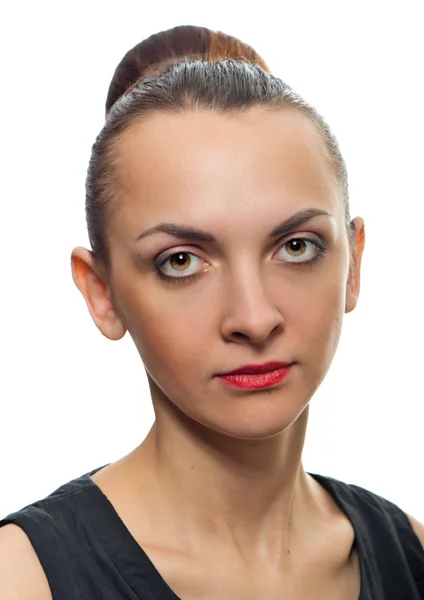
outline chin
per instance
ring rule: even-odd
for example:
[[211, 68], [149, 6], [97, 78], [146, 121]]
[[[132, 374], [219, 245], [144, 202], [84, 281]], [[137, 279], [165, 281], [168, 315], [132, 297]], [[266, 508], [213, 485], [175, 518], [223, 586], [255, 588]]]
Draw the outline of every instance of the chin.
[[211, 432], [215, 432], [233, 439], [256, 441], [269, 439], [278, 436], [296, 424], [296, 429], [301, 428], [304, 420], [299, 417], [303, 415], [306, 419], [308, 404], [303, 403], [301, 407], [286, 402], [282, 405], [276, 406], [263, 401], [262, 406], [248, 406], [249, 400], [243, 399], [244, 406], [232, 411], [227, 410], [219, 415], [198, 416], [195, 420]]

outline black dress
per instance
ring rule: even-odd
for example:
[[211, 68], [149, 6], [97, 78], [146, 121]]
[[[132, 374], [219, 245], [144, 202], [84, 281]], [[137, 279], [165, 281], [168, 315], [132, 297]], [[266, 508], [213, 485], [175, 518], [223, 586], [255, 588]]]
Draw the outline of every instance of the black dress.
[[[35, 502], [0, 520], [0, 527], [12, 522], [22, 528], [31, 542], [46, 574], [54, 600], [181, 600], [170, 588], [126, 527], [110, 502], [90, 477], [102, 466], [63, 485], [45, 498]], [[424, 551], [405, 513], [393, 503], [363, 488], [328, 477], [310, 473], [331, 495], [353, 525], [361, 575], [361, 592], [358, 600], [424, 600]]]

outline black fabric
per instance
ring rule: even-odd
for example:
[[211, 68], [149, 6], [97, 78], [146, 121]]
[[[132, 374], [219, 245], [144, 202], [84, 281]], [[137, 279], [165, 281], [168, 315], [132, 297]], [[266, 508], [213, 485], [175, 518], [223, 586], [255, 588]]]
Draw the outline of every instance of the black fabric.
[[[54, 600], [180, 600], [168, 586], [147, 555], [132, 536], [107, 498], [90, 477], [103, 466], [63, 485], [48, 496], [21, 509], [0, 520], [0, 527], [11, 522], [21, 527], [29, 538], [45, 571]], [[359, 600], [424, 600], [424, 551], [405, 513], [393, 503], [363, 488], [328, 477], [310, 473], [331, 495], [353, 525], [361, 572], [361, 590]]]

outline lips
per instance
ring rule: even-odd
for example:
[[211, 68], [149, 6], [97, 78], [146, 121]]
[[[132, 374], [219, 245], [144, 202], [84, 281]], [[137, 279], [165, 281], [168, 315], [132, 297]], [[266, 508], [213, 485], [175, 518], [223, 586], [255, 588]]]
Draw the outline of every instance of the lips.
[[245, 365], [238, 368], [232, 371], [218, 374], [220, 376], [226, 375], [247, 374], [253, 374], [266, 373], [274, 370], [283, 368], [288, 366], [293, 363], [278, 362], [272, 361], [274, 362], [268, 362], [264, 364], [254, 365]]

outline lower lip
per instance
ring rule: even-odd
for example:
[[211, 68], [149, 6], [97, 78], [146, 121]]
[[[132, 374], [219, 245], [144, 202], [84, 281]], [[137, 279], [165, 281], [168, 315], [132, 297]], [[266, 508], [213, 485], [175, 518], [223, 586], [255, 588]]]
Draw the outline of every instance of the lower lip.
[[225, 383], [239, 388], [250, 389], [266, 388], [281, 382], [287, 377], [290, 372], [292, 365], [281, 368], [269, 372], [258, 374], [248, 374], [226, 375], [219, 376]]

